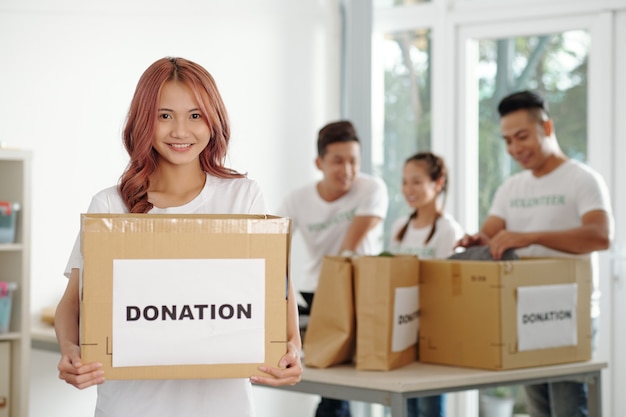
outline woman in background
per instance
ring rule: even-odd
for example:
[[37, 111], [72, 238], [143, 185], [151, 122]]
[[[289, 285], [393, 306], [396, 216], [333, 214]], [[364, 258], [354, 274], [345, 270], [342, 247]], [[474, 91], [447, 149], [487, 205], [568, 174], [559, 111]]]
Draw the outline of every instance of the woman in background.
[[[393, 224], [389, 251], [398, 254], [414, 254], [423, 259], [445, 258], [452, 254], [457, 241], [464, 236], [464, 230], [453, 217], [443, 211], [448, 182], [447, 169], [442, 158], [430, 152], [420, 152], [407, 159], [403, 168], [402, 191], [406, 201], [413, 210], [409, 216], [397, 219]], [[444, 395], [407, 399], [408, 413], [409, 417], [443, 417], [445, 413]]]
[[389, 248], [392, 253], [414, 254], [423, 259], [445, 258], [452, 254], [457, 241], [464, 235], [463, 229], [453, 217], [443, 211], [448, 183], [447, 169], [442, 158], [430, 152], [420, 152], [407, 159], [403, 168], [402, 191], [407, 203], [413, 210], [410, 216], [397, 219], [393, 224], [390, 244]]

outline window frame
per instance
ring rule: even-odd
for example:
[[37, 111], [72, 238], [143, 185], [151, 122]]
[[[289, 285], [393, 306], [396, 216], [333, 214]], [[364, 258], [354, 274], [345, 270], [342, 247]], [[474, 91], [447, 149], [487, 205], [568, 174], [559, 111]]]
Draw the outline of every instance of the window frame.
[[[467, 132], [477, 132], [477, 98], [469, 87], [475, 78], [473, 72], [476, 43], [473, 39], [527, 36], [581, 29], [589, 31], [592, 41], [589, 57], [589, 85], [594, 86], [588, 90], [588, 133], [587, 163], [604, 176], [613, 197], [623, 202], [626, 196], [618, 195], [615, 179], [624, 177], [618, 154], [623, 157], [626, 145], [616, 143], [617, 134], [626, 132], [626, 122], [618, 120], [617, 110], [626, 108], [626, 98], [617, 98], [617, 91], [623, 90], [626, 80], [619, 78], [619, 67], [623, 75], [626, 58], [622, 56], [616, 65], [614, 57], [617, 53], [616, 29], [626, 20], [623, 16], [618, 21], [614, 16], [617, 11], [626, 11], [624, 0], [527, 0], [523, 1], [481, 0], [434, 0], [430, 3], [373, 9], [371, 25], [372, 33], [420, 29], [430, 29], [432, 36], [431, 64], [434, 72], [432, 83], [432, 126], [431, 149], [444, 157], [451, 168], [451, 192], [447, 197], [446, 208], [470, 232], [478, 230], [478, 206], [475, 192], [478, 182], [478, 148], [476, 135]], [[600, 345], [604, 349], [597, 356], [604, 360], [614, 360], [617, 353], [609, 332], [621, 321], [612, 320], [613, 307], [611, 296], [614, 290], [611, 267], [612, 253], [606, 250], [600, 253], [601, 290], [603, 294], [602, 327]], [[616, 394], [626, 381], [626, 375], [615, 380], [619, 386], [612, 385], [612, 370], [608, 370], [603, 377], [605, 389], [603, 395], [604, 410], [611, 414], [611, 409], [622, 409], [626, 399], [622, 401]], [[371, 156], [371, 136], [363, 139], [364, 159]], [[342, 0], [354, 7], [371, 7], [371, 0], [359, 5], [359, 0]], [[372, 92], [370, 83], [357, 86], [361, 95]], [[354, 102], [354, 86], [344, 89], [344, 95]], [[371, 48], [370, 41], [345, 47]], [[364, 171], [371, 172], [371, 161], [364, 165]], [[625, 264], [626, 255], [618, 255], [617, 259]], [[347, 111], [342, 115], [349, 117], [354, 113]], [[626, 358], [621, 358], [618, 363], [626, 364]], [[626, 230], [617, 235], [626, 238]], [[471, 414], [469, 403], [464, 409]], [[626, 30], [621, 28], [622, 40]], [[626, 345], [626, 336], [621, 344]]]

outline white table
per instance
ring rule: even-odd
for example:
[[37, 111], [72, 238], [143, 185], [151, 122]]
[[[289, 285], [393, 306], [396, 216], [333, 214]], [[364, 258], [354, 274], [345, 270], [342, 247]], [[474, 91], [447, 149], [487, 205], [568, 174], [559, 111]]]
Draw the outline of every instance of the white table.
[[275, 389], [320, 395], [329, 398], [384, 404], [391, 407], [392, 417], [407, 417], [406, 400], [410, 398], [504, 385], [520, 385], [568, 380], [577, 380], [587, 382], [589, 417], [601, 417], [601, 370], [607, 367], [607, 362], [591, 361], [569, 364], [499, 371], [491, 371], [457, 367], [433, 365], [416, 362], [396, 370], [386, 372], [366, 371], [357, 371], [353, 365], [342, 365], [325, 369], [305, 368], [301, 382], [293, 386], [276, 387]]
[[[353, 365], [342, 365], [325, 369], [305, 368], [301, 382], [293, 386], [269, 387], [288, 391], [320, 395], [324, 397], [381, 404], [391, 406], [392, 417], [407, 417], [406, 400], [410, 398], [505, 385], [518, 385], [576, 379], [588, 383], [588, 408], [590, 417], [601, 417], [601, 370], [607, 368], [607, 362], [590, 361], [558, 365], [499, 371], [491, 371], [468, 368], [434, 365], [416, 362], [396, 370], [384, 372], [370, 371], [357, 371]], [[33, 327], [31, 335], [33, 348], [42, 349], [59, 352], [53, 326], [40, 323]]]

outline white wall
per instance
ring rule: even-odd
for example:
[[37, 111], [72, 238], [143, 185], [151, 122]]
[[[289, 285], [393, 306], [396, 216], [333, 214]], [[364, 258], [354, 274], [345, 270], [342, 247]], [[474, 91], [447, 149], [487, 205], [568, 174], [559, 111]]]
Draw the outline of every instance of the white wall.
[[[122, 125], [137, 79], [147, 66], [162, 56], [182, 56], [202, 64], [214, 75], [230, 113], [233, 133], [229, 165], [261, 183], [270, 207], [276, 207], [286, 192], [314, 178], [315, 135], [320, 126], [339, 115], [339, 0], [227, 0], [166, 2], [162, 0], [110, 0], [102, 3], [91, 0], [5, 0], [0, 3], [0, 124], [0, 141], [7, 145], [34, 151], [32, 226], [32, 312], [36, 321], [42, 307], [57, 303], [66, 283], [61, 274], [78, 230], [79, 213], [85, 211], [94, 192], [116, 183], [127, 161], [121, 142]], [[56, 379], [56, 355], [34, 351], [32, 371], [33, 383], [31, 395], [31, 416], [89, 416], [95, 393], [72, 390]], [[262, 388], [259, 415], [277, 416], [277, 409], [266, 410], [268, 404], [284, 404], [284, 409], [313, 407], [314, 397], [304, 401], [294, 396], [276, 402], [272, 396], [285, 395]]]

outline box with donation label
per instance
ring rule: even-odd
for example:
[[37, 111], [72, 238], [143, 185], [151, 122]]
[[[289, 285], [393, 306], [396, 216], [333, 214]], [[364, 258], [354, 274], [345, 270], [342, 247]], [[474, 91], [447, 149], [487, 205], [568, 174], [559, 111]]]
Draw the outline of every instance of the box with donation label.
[[261, 215], [206, 215], [82, 214], [81, 241], [84, 264], [82, 272], [80, 342], [84, 362], [102, 362], [106, 379], [246, 378], [259, 373], [258, 366], [265, 364], [276, 366], [286, 351], [287, 315], [286, 285], [290, 242], [290, 220], [284, 218]]
[[326, 256], [322, 262], [319, 282], [313, 302], [308, 327], [304, 337], [304, 361], [307, 366], [325, 368], [354, 360], [356, 369], [385, 371], [398, 368], [415, 361], [418, 329], [418, 300], [419, 261], [416, 256], [402, 255], [398, 256], [358, 256], [350, 258]]
[[529, 367], [589, 360], [591, 356], [591, 326], [590, 311], [592, 284], [590, 260], [575, 258], [528, 258], [510, 261], [428, 260], [420, 261], [420, 322], [419, 357], [422, 362], [498, 370]]

